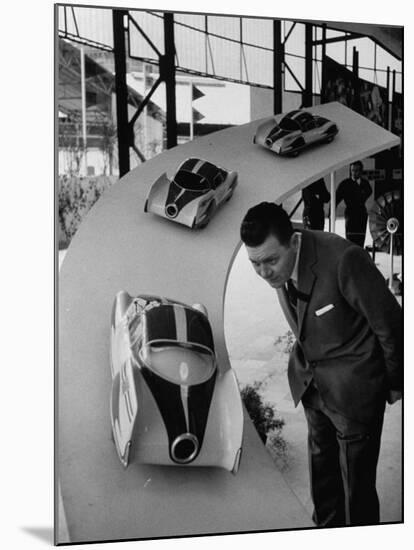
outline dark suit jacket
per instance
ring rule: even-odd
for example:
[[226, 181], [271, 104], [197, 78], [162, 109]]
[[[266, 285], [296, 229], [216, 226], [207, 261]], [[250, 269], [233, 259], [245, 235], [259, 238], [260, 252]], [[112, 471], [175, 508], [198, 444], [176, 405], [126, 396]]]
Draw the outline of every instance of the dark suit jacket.
[[372, 189], [369, 182], [365, 178], [361, 178], [361, 182], [360, 185], [350, 178], [347, 178], [339, 183], [336, 193], [336, 207], [344, 200], [346, 206], [345, 211], [345, 217], [350, 218], [354, 217], [359, 218], [362, 213], [366, 213], [366, 208], [365, 203], [372, 193]]
[[402, 390], [402, 312], [398, 303], [387, 287], [385, 280], [365, 250], [334, 234], [303, 230], [298, 270], [298, 290], [309, 296], [308, 301], [298, 300], [297, 321], [287, 298], [285, 289], [277, 289], [279, 301], [297, 340], [289, 359], [288, 376], [293, 398], [296, 406], [313, 377], [326, 407], [351, 419], [366, 423], [372, 422], [383, 407], [386, 393], [389, 389]]

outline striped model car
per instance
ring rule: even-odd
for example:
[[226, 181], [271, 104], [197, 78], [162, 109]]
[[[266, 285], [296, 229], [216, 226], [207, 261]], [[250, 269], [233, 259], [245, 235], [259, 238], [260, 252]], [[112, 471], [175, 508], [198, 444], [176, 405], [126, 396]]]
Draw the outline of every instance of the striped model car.
[[153, 213], [176, 222], [183, 224], [192, 228], [204, 228], [209, 222], [214, 213], [220, 205], [231, 198], [237, 183], [237, 173], [233, 171], [228, 171], [209, 162], [195, 158], [189, 158], [181, 164], [172, 179], [168, 178], [166, 173], [162, 174], [151, 187], [145, 204], [144, 211]]
[[338, 132], [338, 128], [336, 124], [328, 119], [303, 110], [294, 110], [281, 117], [272, 117], [266, 120], [258, 126], [254, 139], [255, 143], [270, 149], [280, 155], [286, 155], [297, 156], [301, 150], [313, 144], [332, 141]]
[[122, 290], [116, 296], [113, 307], [111, 325], [111, 361], [112, 383], [110, 410], [113, 438], [119, 459], [125, 468], [132, 462], [181, 466], [218, 466], [237, 474], [241, 454], [243, 423], [243, 414], [240, 394], [234, 371], [230, 368], [223, 372], [218, 369], [211, 328], [204, 306], [198, 305], [191, 307], [179, 302], [155, 296], [141, 295], [134, 298]]

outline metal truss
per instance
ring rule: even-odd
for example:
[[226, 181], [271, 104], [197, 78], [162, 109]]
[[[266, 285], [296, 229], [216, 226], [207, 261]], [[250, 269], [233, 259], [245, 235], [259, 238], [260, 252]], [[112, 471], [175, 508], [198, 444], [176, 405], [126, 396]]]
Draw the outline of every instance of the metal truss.
[[[302, 94], [302, 106], [312, 106], [316, 83], [316, 91], [321, 88], [319, 66], [323, 61], [328, 44], [343, 42], [345, 46], [345, 66], [358, 69], [358, 55], [355, 48], [351, 66], [346, 56], [348, 42], [362, 37], [356, 33], [344, 32], [342, 36], [327, 37], [327, 24], [283, 20], [283, 33], [281, 20], [273, 19], [273, 38], [272, 47], [247, 41], [243, 30], [243, 17], [232, 16], [233, 20], [238, 21], [238, 38], [216, 34], [209, 27], [209, 15], [204, 13], [203, 26], [197, 27], [174, 19], [174, 13], [144, 10], [112, 9], [114, 46], [98, 42], [80, 33], [74, 6], [64, 6], [62, 23], [59, 28], [59, 36], [74, 42], [114, 53], [115, 62], [115, 80], [99, 74], [87, 81], [97, 92], [109, 93], [116, 89], [120, 175], [129, 171], [129, 147], [133, 148], [141, 160], [145, 160], [142, 154], [136, 150], [134, 139], [134, 124], [150, 103], [151, 98], [161, 83], [165, 83], [166, 89], [167, 148], [177, 145], [177, 129], [175, 95], [175, 71], [191, 75], [274, 90], [274, 113], [283, 112], [283, 91], [287, 91], [285, 81], [288, 74], [298, 89], [294, 91]], [[142, 100], [128, 93], [126, 82], [126, 57], [158, 66], [159, 75], [146, 95]], [[191, 67], [180, 61], [175, 45], [174, 33], [182, 29], [204, 37], [205, 69]], [[248, 60], [247, 49], [251, 52], [266, 53], [273, 58], [273, 79], [267, 83], [259, 82], [252, 75], [252, 56]], [[234, 47], [234, 60], [238, 65], [238, 74], [223, 74], [217, 68], [219, 60], [215, 54], [212, 40], [219, 40]], [[142, 13], [163, 21], [163, 29], [156, 38], [164, 38], [165, 48], [160, 47], [133, 14]], [[305, 32], [304, 51], [302, 55], [288, 51], [290, 41], [299, 25], [304, 25]], [[153, 53], [148, 53], [148, 49], [140, 56], [131, 50], [132, 37], [134, 32], [139, 34]], [[69, 55], [62, 58], [62, 66], [75, 77], [74, 66], [80, 62]], [[304, 74], [298, 74], [293, 67], [293, 60], [304, 61]], [[376, 67], [376, 48], [374, 66], [359, 68], [374, 71], [374, 80], [377, 72], [386, 70]], [[133, 105], [137, 110], [129, 121], [127, 104]], [[322, 38], [317, 37], [317, 27], [322, 28]], [[397, 73], [393, 70], [393, 90]], [[73, 23], [70, 29], [68, 24], [69, 15]], [[315, 55], [321, 46], [322, 56]], [[390, 75], [388, 70], [387, 78], [389, 84]]]

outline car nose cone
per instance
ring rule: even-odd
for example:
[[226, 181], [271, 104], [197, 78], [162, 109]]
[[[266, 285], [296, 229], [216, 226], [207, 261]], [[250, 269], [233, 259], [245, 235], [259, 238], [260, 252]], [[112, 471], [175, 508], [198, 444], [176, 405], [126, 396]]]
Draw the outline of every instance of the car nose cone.
[[196, 456], [198, 452], [199, 448], [199, 443], [197, 437], [194, 435], [189, 433], [185, 433], [178, 436], [173, 442], [171, 446], [171, 455], [173, 459], [176, 463], [182, 464], [186, 464], [192, 461]]

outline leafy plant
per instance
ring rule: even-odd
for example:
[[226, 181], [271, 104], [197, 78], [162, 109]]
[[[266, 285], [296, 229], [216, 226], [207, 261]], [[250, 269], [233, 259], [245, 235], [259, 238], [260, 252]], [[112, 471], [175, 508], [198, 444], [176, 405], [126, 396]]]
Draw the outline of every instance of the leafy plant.
[[74, 176], [65, 176], [59, 176], [58, 208], [59, 220], [59, 249], [66, 248], [77, 230], [82, 220], [90, 209], [102, 194], [117, 178], [113, 177], [103, 176], [82, 178]]
[[253, 385], [246, 385], [241, 391], [241, 396], [247, 411], [257, 431], [263, 442], [265, 443], [269, 432], [275, 430], [280, 432], [284, 426], [285, 422], [282, 418], [278, 417], [276, 410], [271, 404], [263, 402], [258, 390], [260, 389], [260, 383], [254, 381]]
[[274, 345], [278, 348], [284, 353], [290, 353], [292, 350], [295, 341], [295, 337], [292, 331], [288, 329], [287, 333], [282, 336], [277, 337], [275, 340]]
[[[281, 471], [287, 468], [289, 463], [288, 448], [287, 443], [282, 434], [282, 426], [269, 432], [266, 443], [266, 446], [270, 453], [274, 461]], [[284, 426], [284, 420], [283, 423]]]

